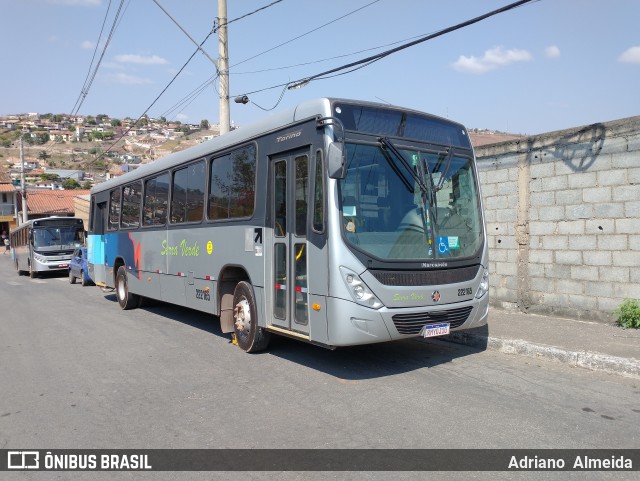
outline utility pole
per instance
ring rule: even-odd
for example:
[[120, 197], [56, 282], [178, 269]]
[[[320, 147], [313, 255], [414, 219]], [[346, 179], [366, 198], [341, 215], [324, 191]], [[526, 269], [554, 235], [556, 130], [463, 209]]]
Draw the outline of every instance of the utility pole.
[[26, 223], [28, 220], [27, 197], [26, 192], [25, 171], [24, 166], [24, 151], [23, 140], [20, 136], [20, 152], [21, 174], [21, 185], [22, 201], [23, 223]]
[[218, 19], [219, 55], [218, 70], [220, 81], [220, 101], [219, 105], [220, 115], [220, 135], [230, 132], [230, 116], [229, 93], [228, 60], [227, 25], [227, 0], [218, 0]]

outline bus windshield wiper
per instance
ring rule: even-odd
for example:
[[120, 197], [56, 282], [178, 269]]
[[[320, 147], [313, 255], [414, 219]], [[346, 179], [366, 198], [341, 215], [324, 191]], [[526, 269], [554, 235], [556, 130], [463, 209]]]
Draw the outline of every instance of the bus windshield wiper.
[[[403, 166], [407, 172], [409, 172], [420, 188], [423, 194], [426, 194], [428, 191], [427, 187], [424, 182], [420, 177], [409, 164], [402, 154], [398, 150], [388, 138], [384, 137], [380, 137], [379, 141], [385, 148], [393, 153], [396, 158], [400, 160]], [[400, 174], [402, 179], [406, 181], [404, 175]], [[398, 171], [395, 167], [394, 170]]]
[[[436, 214], [434, 207], [435, 203], [435, 191], [431, 174], [428, 168], [424, 169], [419, 161], [417, 167], [423, 178], [413, 169], [401, 153], [388, 138], [382, 137], [379, 140], [381, 144], [394, 154], [395, 157], [399, 159], [404, 167], [411, 175], [418, 185], [421, 191], [422, 213], [421, 217], [425, 234], [429, 238], [429, 230], [428, 226], [427, 215], [432, 219], [434, 223], [431, 230], [431, 235], [434, 236], [435, 223], [437, 223]], [[431, 189], [428, 189], [423, 180], [425, 174], [425, 170], [430, 179]], [[433, 238], [428, 240], [432, 243], [435, 239]], [[406, 181], [403, 175], [400, 176]], [[395, 167], [396, 172], [397, 167]]]

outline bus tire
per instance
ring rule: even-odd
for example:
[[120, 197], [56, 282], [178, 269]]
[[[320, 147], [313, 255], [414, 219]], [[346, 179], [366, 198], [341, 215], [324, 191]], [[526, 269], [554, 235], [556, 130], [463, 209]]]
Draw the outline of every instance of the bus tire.
[[116, 277], [115, 286], [116, 295], [120, 306], [123, 310], [130, 310], [138, 307], [140, 303], [140, 296], [130, 293], [128, 288], [127, 273], [124, 266], [119, 266]]
[[258, 325], [257, 311], [255, 297], [252, 285], [245, 281], [241, 281], [236, 285], [233, 298], [234, 314], [234, 334], [238, 346], [246, 352], [251, 353], [260, 351], [266, 348], [270, 340], [270, 333]]

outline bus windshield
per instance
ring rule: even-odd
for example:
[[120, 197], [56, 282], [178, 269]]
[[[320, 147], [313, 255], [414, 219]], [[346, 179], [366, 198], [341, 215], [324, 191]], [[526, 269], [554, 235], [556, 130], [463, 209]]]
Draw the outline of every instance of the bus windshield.
[[83, 227], [74, 226], [49, 227], [33, 228], [33, 246], [36, 251], [53, 251], [58, 250], [73, 249], [83, 244]]
[[379, 145], [347, 143], [347, 175], [340, 182], [344, 236], [351, 245], [376, 258], [384, 260], [427, 260], [472, 257], [481, 249], [483, 237], [479, 195], [470, 151], [448, 147], [437, 151], [432, 147], [419, 148], [414, 146], [410, 148], [396, 146], [390, 141], [382, 139]]

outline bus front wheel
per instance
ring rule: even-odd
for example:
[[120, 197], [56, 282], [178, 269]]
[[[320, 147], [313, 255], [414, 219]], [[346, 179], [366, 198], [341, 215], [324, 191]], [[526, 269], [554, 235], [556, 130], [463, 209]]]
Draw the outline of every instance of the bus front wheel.
[[120, 266], [117, 271], [115, 285], [116, 295], [120, 306], [124, 311], [138, 307], [140, 303], [140, 296], [129, 292], [127, 278], [127, 273], [124, 266]]
[[240, 348], [247, 352], [257, 352], [265, 349], [269, 343], [270, 337], [270, 333], [258, 325], [256, 303], [253, 288], [249, 282], [241, 281], [235, 287], [233, 300], [234, 310], [234, 335], [237, 343]]

